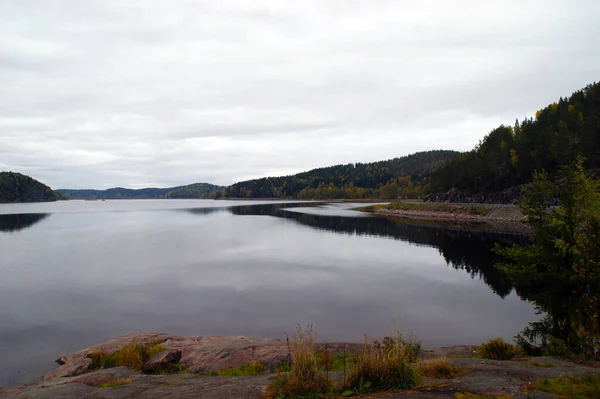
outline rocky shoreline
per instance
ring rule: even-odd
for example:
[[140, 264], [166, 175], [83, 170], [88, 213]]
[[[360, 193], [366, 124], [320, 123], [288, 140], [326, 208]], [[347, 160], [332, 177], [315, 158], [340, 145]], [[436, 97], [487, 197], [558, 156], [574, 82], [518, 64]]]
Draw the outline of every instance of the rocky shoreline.
[[445, 225], [479, 229], [485, 229], [503, 232], [528, 233], [531, 229], [523, 223], [524, 216], [518, 207], [514, 205], [494, 204], [474, 204], [478, 206], [486, 207], [488, 211], [486, 214], [476, 214], [468, 211], [473, 204], [452, 204], [453, 210], [452, 212], [440, 210], [420, 209], [416, 205], [415, 209], [404, 209], [380, 207], [367, 210], [375, 214], [395, 219], [404, 220], [416, 220], [438, 222]]
[[[281, 340], [244, 337], [186, 337], [157, 333], [129, 334], [57, 359], [58, 368], [45, 376], [41, 382], [24, 386], [0, 388], [0, 399], [11, 399], [82, 398], [87, 399], [106, 398], [148, 398], [163, 397], [224, 399], [229, 398], [261, 398], [276, 366], [289, 360], [288, 342]], [[422, 399], [455, 398], [455, 393], [468, 392], [484, 395], [509, 395], [516, 398], [556, 398], [538, 393], [534, 396], [522, 395], [528, 384], [542, 377], [579, 376], [590, 374], [600, 374], [600, 369], [553, 358], [536, 358], [535, 362], [526, 358], [515, 361], [501, 361], [485, 360], [474, 357], [476, 346], [455, 346], [423, 350], [420, 356], [423, 360], [447, 357], [449, 362], [466, 370], [466, 375], [449, 380], [426, 379], [424, 386], [409, 392], [387, 392], [385, 398]], [[125, 367], [91, 369], [92, 354], [98, 352], [113, 353], [129, 344], [149, 344], [158, 342], [165, 347], [164, 351], [153, 355], [144, 366], [145, 373], [136, 372]], [[266, 374], [244, 377], [225, 377], [208, 374], [205, 372], [240, 367], [253, 361], [260, 361], [266, 365]], [[358, 343], [317, 343], [315, 349], [323, 349], [333, 354], [355, 352], [361, 347]], [[165, 362], [178, 362], [184, 367], [185, 373], [169, 374], [149, 373], [146, 367], [159, 365]], [[342, 378], [333, 371], [330, 378]], [[538, 366], [539, 361], [552, 367]]]

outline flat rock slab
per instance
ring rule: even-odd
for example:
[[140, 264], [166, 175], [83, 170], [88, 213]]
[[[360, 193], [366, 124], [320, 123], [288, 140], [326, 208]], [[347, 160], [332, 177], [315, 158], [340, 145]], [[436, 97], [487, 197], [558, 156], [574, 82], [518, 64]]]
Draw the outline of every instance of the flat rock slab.
[[[61, 365], [55, 370], [43, 377], [45, 381], [80, 375], [89, 372], [89, 366], [92, 360], [87, 356], [92, 353], [100, 351], [110, 354], [131, 343], [146, 344], [161, 342], [171, 352], [181, 352], [181, 357], [179, 361], [185, 369], [192, 372], [207, 371], [219, 371], [229, 368], [236, 368], [254, 361], [261, 361], [267, 365], [267, 369], [273, 370], [282, 363], [289, 360], [289, 352], [287, 342], [277, 339], [250, 338], [243, 336], [191, 337], [176, 336], [160, 333], [132, 333], [60, 358]], [[318, 343], [315, 348], [324, 348], [333, 353], [354, 352], [359, 348], [359, 344], [334, 343], [332, 344]]]
[[188, 370], [193, 372], [202, 371], [218, 371], [228, 368], [237, 367], [255, 360], [260, 360], [268, 364], [278, 364], [288, 358], [287, 344], [283, 341], [275, 339], [262, 339], [239, 336], [229, 337], [186, 337], [157, 333], [132, 333], [60, 358], [62, 365], [44, 377], [45, 382], [60, 378], [76, 376], [88, 372], [91, 361], [88, 357], [91, 353], [102, 351], [111, 354], [130, 343], [147, 344], [159, 342], [164, 344], [169, 351], [177, 351], [181, 353], [180, 363]]
[[184, 374], [180, 375], [160, 375], [155, 376], [143, 375], [137, 375], [132, 383], [112, 388], [99, 388], [71, 381], [62, 384], [43, 387], [38, 384], [10, 391], [0, 390], [0, 399], [46, 399], [65, 398], [100, 399], [133, 398], [142, 399], [170, 397], [185, 399], [189, 398], [218, 399], [232, 398], [251, 399], [260, 399], [268, 382], [268, 376], [227, 378], [223, 377], [205, 377]]

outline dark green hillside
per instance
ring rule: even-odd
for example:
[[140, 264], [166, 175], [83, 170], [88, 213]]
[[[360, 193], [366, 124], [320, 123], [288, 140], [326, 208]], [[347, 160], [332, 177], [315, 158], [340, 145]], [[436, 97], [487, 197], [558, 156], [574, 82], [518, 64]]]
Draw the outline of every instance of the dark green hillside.
[[0, 172], [0, 203], [38, 202], [46, 202], [55, 201], [62, 198], [57, 194], [51, 188], [36, 180], [28, 176], [19, 173], [9, 172]]
[[442, 166], [444, 162], [460, 154], [455, 151], [436, 150], [418, 153], [390, 160], [368, 163], [361, 163], [341, 165], [320, 168], [290, 176], [264, 178], [240, 182], [228, 187], [225, 191], [226, 197], [261, 198], [278, 198], [282, 197], [323, 199], [338, 198], [395, 198], [399, 196], [412, 198], [421, 196], [427, 186], [430, 174]]
[[219, 190], [223, 189], [223, 187], [205, 183], [197, 183], [186, 186], [182, 186], [167, 188], [146, 188], [140, 189], [112, 188], [105, 190], [97, 190], [87, 189], [81, 190], [61, 189], [56, 191], [68, 199], [81, 199], [85, 200], [94, 199], [152, 199], [175, 198], [187, 198], [191, 199], [206, 198], [213, 198]]
[[176, 199], [209, 198], [220, 197], [221, 193], [220, 192], [224, 187], [211, 184], [207, 183], [197, 183], [173, 189], [167, 193], [166, 192], [165, 198]]
[[[574, 161], [580, 153], [586, 158], [585, 168], [590, 169], [600, 168], [600, 85], [595, 83], [538, 111], [535, 118], [525, 119], [521, 124], [517, 121], [514, 126], [500, 126], [491, 132], [471, 151], [457, 156], [432, 175], [431, 192], [441, 194], [446, 193], [451, 189], [455, 198], [475, 197], [479, 200], [510, 200], [520, 193], [519, 189], [510, 190], [510, 188], [529, 182], [533, 171], [546, 170], [552, 176], [557, 172], [560, 166]], [[509, 191], [498, 195], [503, 190]]]

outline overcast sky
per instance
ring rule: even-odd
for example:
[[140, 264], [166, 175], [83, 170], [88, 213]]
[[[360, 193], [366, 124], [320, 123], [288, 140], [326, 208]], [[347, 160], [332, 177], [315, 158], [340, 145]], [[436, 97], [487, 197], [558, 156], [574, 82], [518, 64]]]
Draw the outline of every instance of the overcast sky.
[[206, 182], [226, 185], [242, 179], [291, 173], [333, 164], [382, 160], [430, 149], [469, 150], [495, 126], [531, 116], [538, 109], [600, 78], [600, 1], [490, 1], [414, 1], [390, 0], [250, 1], [1, 0], [0, 5], [0, 169], [26, 173], [56, 188], [91, 188], [161, 186]]

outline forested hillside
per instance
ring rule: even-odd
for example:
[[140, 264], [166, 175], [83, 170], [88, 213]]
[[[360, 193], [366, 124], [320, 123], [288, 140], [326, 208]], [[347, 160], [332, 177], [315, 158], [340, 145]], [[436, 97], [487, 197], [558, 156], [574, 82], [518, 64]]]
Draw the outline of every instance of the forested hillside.
[[429, 175], [442, 166], [444, 162], [453, 158], [459, 153], [454, 151], [437, 150], [417, 153], [407, 156], [390, 160], [370, 163], [361, 163], [341, 165], [320, 168], [290, 176], [264, 178], [240, 182], [226, 188], [225, 193], [226, 197], [261, 198], [279, 198], [283, 197], [305, 199], [358, 198], [378, 198], [387, 199], [401, 197], [414, 198], [422, 196], [429, 182]]
[[105, 190], [81, 190], [61, 189], [56, 191], [68, 199], [82, 199], [86, 200], [93, 199], [153, 199], [174, 198], [183, 199], [214, 198], [223, 187], [207, 183], [197, 183], [186, 186], [182, 186], [167, 188], [148, 188], [138, 189], [112, 188]]
[[590, 169], [600, 168], [600, 85], [595, 83], [538, 111], [535, 118], [526, 119], [511, 126], [500, 126], [491, 132], [471, 151], [460, 155], [449, 161], [432, 176], [431, 185], [431, 192], [438, 194], [437, 199], [447, 197], [450, 189], [455, 200], [473, 199], [478, 200], [509, 201], [521, 192], [517, 186], [530, 181], [534, 170], [546, 170], [552, 176], [557, 172], [559, 167], [572, 161], [580, 154], [586, 158], [585, 168]]
[[57, 194], [51, 188], [36, 180], [28, 176], [19, 173], [9, 172], [0, 172], [0, 203], [38, 202], [46, 202], [55, 201], [62, 198]]

